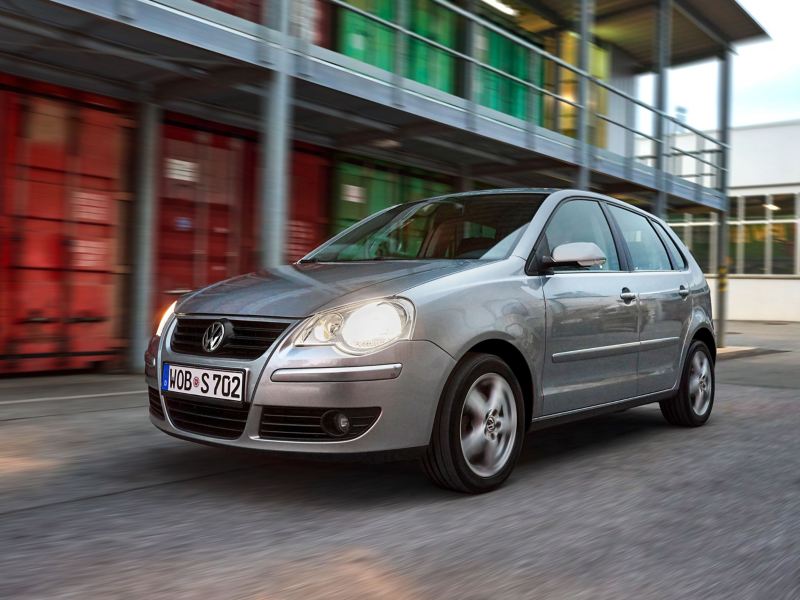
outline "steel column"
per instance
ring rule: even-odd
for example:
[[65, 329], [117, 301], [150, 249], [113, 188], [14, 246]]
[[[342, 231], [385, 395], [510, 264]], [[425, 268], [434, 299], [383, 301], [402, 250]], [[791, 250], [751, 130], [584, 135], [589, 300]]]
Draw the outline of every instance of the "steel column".
[[[590, 104], [590, 80], [585, 76], [579, 76], [577, 128], [579, 150], [578, 169], [576, 187], [585, 190], [589, 190], [591, 175], [591, 152], [589, 136], [589, 120], [591, 115]], [[580, 0], [579, 31], [580, 38], [579, 45], [579, 68], [587, 74], [590, 69], [590, 45], [591, 33], [594, 11], [594, 0]]]
[[133, 250], [134, 260], [131, 287], [130, 349], [128, 364], [131, 370], [138, 372], [143, 368], [144, 355], [149, 339], [153, 333], [153, 280], [155, 253], [155, 241], [157, 198], [157, 174], [160, 154], [159, 150], [161, 114], [161, 107], [149, 102], [144, 102], [139, 106], [138, 122], [136, 180], [136, 187], [133, 238]]
[[[282, 48], [276, 54], [276, 60], [271, 78], [263, 87], [260, 129], [260, 158], [261, 162], [260, 203], [261, 218], [259, 232], [260, 265], [267, 268], [283, 264], [288, 224], [289, 177], [291, 144], [291, 108], [292, 85], [288, 62], [290, 56], [286, 47], [287, 37]], [[270, 22], [284, 36], [289, 36], [290, 0], [271, 0], [265, 3], [264, 23]]]
[[718, 86], [718, 123], [719, 139], [721, 146], [719, 157], [719, 191], [726, 197], [725, 210], [719, 213], [719, 225], [717, 233], [717, 240], [719, 265], [718, 269], [716, 313], [717, 327], [717, 343], [722, 348], [725, 344], [727, 309], [728, 263], [728, 234], [727, 219], [731, 204], [727, 198], [729, 181], [728, 173], [729, 159], [730, 125], [731, 73], [732, 62], [730, 49], [726, 48], [720, 56]]
[[672, 0], [658, 0], [658, 7], [656, 23], [656, 36], [655, 95], [654, 132], [656, 151], [657, 188], [655, 208], [655, 214], [661, 218], [665, 217], [667, 208], [666, 177], [666, 157], [669, 150], [666, 143], [666, 120], [663, 114], [667, 112], [667, 70], [669, 65], [671, 52], [672, 7]]

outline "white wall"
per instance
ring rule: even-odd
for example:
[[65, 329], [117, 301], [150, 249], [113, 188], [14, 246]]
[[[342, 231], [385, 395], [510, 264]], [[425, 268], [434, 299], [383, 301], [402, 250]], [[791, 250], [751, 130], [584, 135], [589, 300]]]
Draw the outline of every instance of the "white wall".
[[[728, 283], [727, 310], [727, 319], [732, 320], [759, 321], [793, 321], [800, 322], [800, 279], [784, 278], [729, 278]], [[709, 277], [708, 281], [712, 294], [713, 316], [717, 317], [716, 302], [717, 279]]]
[[735, 128], [731, 129], [731, 169], [729, 186], [733, 188], [771, 186], [794, 184], [800, 184], [800, 161], [797, 156], [800, 152], [800, 121], [787, 122]]

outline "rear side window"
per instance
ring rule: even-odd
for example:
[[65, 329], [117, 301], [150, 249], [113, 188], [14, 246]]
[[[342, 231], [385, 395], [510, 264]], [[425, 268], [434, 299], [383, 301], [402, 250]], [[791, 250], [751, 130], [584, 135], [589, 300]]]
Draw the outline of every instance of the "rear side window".
[[620, 265], [617, 252], [608, 222], [600, 206], [596, 201], [584, 200], [569, 200], [559, 206], [547, 226], [545, 232], [546, 252], [550, 253], [561, 244], [577, 242], [593, 242], [602, 250], [607, 259], [605, 264], [593, 267], [589, 270], [620, 271]]
[[634, 271], [670, 271], [672, 268], [669, 257], [663, 243], [654, 229], [649, 219], [633, 212], [613, 205], [608, 205], [610, 211], [617, 223], [626, 242], [630, 252]]
[[685, 258], [683, 254], [679, 249], [665, 228], [660, 223], [656, 223], [656, 226], [660, 231], [662, 239], [666, 245], [674, 266], [675, 270], [683, 270], [688, 266]]

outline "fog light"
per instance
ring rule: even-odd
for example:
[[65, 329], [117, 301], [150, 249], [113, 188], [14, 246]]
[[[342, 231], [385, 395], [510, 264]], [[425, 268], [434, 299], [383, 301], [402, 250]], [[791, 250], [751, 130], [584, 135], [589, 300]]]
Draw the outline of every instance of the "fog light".
[[350, 432], [351, 424], [348, 416], [342, 412], [338, 411], [328, 411], [322, 415], [321, 422], [321, 426], [325, 432], [332, 436], [339, 437], [345, 436]]
[[343, 413], [337, 413], [335, 416], [335, 424], [337, 429], [343, 434], [348, 433], [350, 428], [350, 422], [348, 417]]

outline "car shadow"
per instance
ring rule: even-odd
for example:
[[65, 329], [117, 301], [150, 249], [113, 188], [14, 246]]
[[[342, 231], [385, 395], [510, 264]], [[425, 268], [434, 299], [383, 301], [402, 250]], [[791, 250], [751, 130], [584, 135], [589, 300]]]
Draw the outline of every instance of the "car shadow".
[[529, 433], [518, 463], [518, 468], [531, 464], [546, 464], [580, 454], [600, 450], [607, 450], [614, 446], [631, 444], [644, 437], [650, 436], [656, 431], [665, 431], [671, 429], [661, 415], [657, 407], [641, 407], [538, 430]]
[[[219, 466], [221, 470], [190, 480], [194, 489], [208, 495], [219, 495], [226, 503], [235, 502], [262, 506], [266, 498], [271, 503], [278, 501], [308, 508], [336, 506], [340, 510], [357, 511], [377, 505], [390, 504], [394, 506], [412, 505], [427, 501], [467, 501], [474, 497], [440, 489], [430, 484], [415, 461], [376, 463], [321, 460], [270, 455], [262, 456], [258, 452], [195, 446], [185, 446], [153, 456], [159, 470], [187, 468], [198, 461]], [[556, 464], [561, 467], [572, 459], [588, 453], [613, 451], [630, 446], [660, 430], [665, 431], [668, 427], [657, 410], [645, 408], [604, 416], [529, 433], [515, 473], [508, 485], [515, 487], [537, 478]]]

